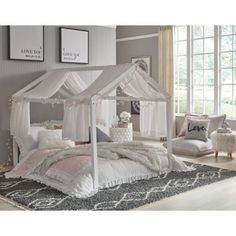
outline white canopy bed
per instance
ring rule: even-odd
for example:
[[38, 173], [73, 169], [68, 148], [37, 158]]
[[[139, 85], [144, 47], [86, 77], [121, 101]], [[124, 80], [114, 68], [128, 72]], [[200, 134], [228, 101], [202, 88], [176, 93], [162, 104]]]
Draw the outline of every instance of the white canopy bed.
[[[102, 165], [98, 166], [98, 156], [104, 158], [113, 165], [112, 159], [117, 159], [116, 163], [121, 162], [120, 156], [126, 157], [136, 162], [140, 162], [154, 171], [170, 171], [174, 170], [181, 171], [191, 170], [185, 164], [175, 158], [172, 154], [171, 140], [172, 126], [172, 116], [171, 97], [146, 73], [136, 65], [130, 64], [125, 64], [121, 65], [97, 67], [74, 68], [53, 70], [48, 72], [12, 96], [13, 100], [11, 115], [11, 132], [14, 142], [14, 165], [18, 162], [17, 150], [16, 149], [17, 145], [23, 146], [22, 139], [28, 135], [30, 131], [30, 103], [34, 102], [57, 104], [64, 104], [64, 115], [62, 131], [63, 138], [74, 140], [87, 141], [89, 136], [89, 127], [91, 127], [91, 146], [86, 145], [78, 148], [74, 148], [51, 155], [47, 156], [42, 164], [34, 169], [34, 176], [44, 169], [45, 167], [50, 165], [52, 159], [59, 160], [64, 159], [66, 155], [79, 155], [84, 156], [91, 152], [92, 162], [91, 168], [92, 174], [93, 194], [101, 187], [99, 184], [99, 174], [103, 174]], [[146, 111], [142, 107], [149, 106], [155, 107], [160, 102], [162, 106], [166, 104], [166, 112], [167, 122], [167, 153], [165, 159], [165, 168], [161, 169], [159, 163], [155, 168], [155, 163], [160, 161], [161, 152], [154, 148], [135, 143], [130, 144], [126, 144], [122, 147], [116, 144], [110, 144], [110, 146], [97, 145], [96, 125], [99, 123], [106, 123], [108, 116], [106, 110], [109, 106], [109, 102], [115, 100], [132, 101], [136, 100], [141, 102], [141, 113], [141, 117], [144, 117]], [[124, 92], [128, 96], [120, 97], [115, 95], [114, 92], [117, 87], [121, 87]], [[59, 190], [63, 191], [58, 184], [52, 184], [53, 187], [58, 187]], [[151, 149], [149, 157], [144, 155], [144, 153]], [[8, 174], [7, 177], [15, 177], [13, 169], [13, 174]], [[112, 185], [107, 183], [102, 186], [110, 187]], [[157, 176], [153, 172], [147, 176]], [[113, 180], [113, 185], [121, 182]], [[144, 177], [137, 176], [135, 179], [139, 179]], [[126, 169], [131, 164], [127, 162]], [[108, 155], [115, 154], [114, 158]], [[90, 190], [87, 196], [92, 195]], [[153, 122], [158, 122], [158, 120], [153, 120]], [[41, 181], [40, 179], [35, 179]]]

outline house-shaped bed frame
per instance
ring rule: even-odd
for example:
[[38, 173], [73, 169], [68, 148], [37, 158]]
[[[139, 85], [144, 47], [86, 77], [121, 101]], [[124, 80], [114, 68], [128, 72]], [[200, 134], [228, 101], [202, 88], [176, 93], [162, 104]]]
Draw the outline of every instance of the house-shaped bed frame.
[[[62, 69], [58, 69], [47, 72], [31, 83], [13, 95], [12, 100], [13, 100], [11, 114], [10, 130], [13, 137], [13, 164], [16, 165], [18, 161], [18, 151], [17, 145], [19, 144], [18, 140], [29, 132], [30, 122], [30, 118], [29, 103], [51, 103], [64, 104], [63, 137], [71, 138], [73, 140], [82, 140], [87, 138], [89, 127], [91, 125], [92, 164], [94, 190], [97, 189], [98, 183], [97, 145], [96, 130], [97, 109], [98, 101], [105, 100], [113, 100], [134, 101], [149, 102], [150, 105], [154, 102], [166, 102], [167, 132], [167, 151], [169, 162], [169, 167], [171, 171], [172, 148], [171, 144], [172, 132], [172, 107], [171, 98], [168, 93], [159, 86], [157, 82], [153, 79], [139, 67], [133, 64], [121, 64], [123, 65], [90, 67], [85, 67]], [[81, 89], [75, 94], [67, 98], [62, 99], [53, 97], [58, 90], [64, 85], [66, 81], [70, 79], [71, 85], [75, 82], [80, 72], [91, 72], [94, 71], [100, 71], [98, 77], [87, 88]], [[110, 96], [111, 92], [115, 90], [119, 85], [128, 96]], [[83, 120], [83, 125], [80, 126], [80, 120]]]

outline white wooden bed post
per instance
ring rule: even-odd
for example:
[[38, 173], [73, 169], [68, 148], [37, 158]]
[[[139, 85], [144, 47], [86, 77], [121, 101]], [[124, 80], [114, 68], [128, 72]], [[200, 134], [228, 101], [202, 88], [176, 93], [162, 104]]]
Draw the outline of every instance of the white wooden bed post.
[[18, 148], [18, 146], [16, 142], [14, 136], [12, 140], [13, 150], [13, 167], [15, 167], [19, 161]]
[[[14, 99], [16, 97], [21, 95], [28, 90], [32, 88], [38, 84], [44, 79], [43, 77], [39, 77], [39, 78], [35, 80], [29, 84], [25, 87], [20, 90], [12, 95], [12, 99]], [[12, 143], [13, 151], [13, 167], [15, 167], [19, 161], [18, 146], [16, 141], [13, 135]]]
[[169, 161], [172, 159], [172, 115], [173, 117], [172, 110], [172, 101], [170, 96], [168, 99], [167, 97], [166, 106], [166, 111], [167, 127], [167, 153], [169, 162], [169, 166], [170, 170], [172, 168], [171, 163], [173, 162]]
[[97, 142], [96, 125], [96, 97], [92, 97], [90, 102], [91, 126], [91, 135], [92, 153], [92, 167], [93, 183], [93, 187], [95, 191], [98, 187], [98, 173], [97, 148]]

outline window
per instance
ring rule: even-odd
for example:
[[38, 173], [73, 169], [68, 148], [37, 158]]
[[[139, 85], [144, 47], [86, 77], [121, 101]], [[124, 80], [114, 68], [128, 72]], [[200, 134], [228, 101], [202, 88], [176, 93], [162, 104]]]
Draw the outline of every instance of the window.
[[175, 69], [176, 67], [175, 74], [175, 109], [177, 113], [183, 113], [187, 112], [187, 27], [177, 27], [176, 30], [176, 36], [175, 41], [176, 39], [175, 56], [176, 54], [175, 61]]
[[204, 26], [193, 26], [192, 29], [192, 43], [191, 41], [192, 47], [192, 111], [195, 113], [199, 113], [214, 114], [214, 27]]
[[177, 26], [175, 29], [175, 105], [176, 113], [183, 113], [188, 112], [214, 114], [225, 113], [228, 117], [232, 117], [236, 118], [236, 26]]
[[222, 26], [220, 32], [220, 92], [221, 90], [220, 97], [220, 108], [221, 112], [226, 114], [231, 117], [236, 117], [236, 27], [228, 26]]

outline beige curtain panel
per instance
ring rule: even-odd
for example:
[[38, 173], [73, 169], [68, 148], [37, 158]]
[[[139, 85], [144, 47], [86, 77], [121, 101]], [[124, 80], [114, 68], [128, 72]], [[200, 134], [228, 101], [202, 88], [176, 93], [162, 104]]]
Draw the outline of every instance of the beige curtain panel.
[[[162, 26], [160, 27], [159, 36], [159, 46], [158, 44], [159, 52], [158, 56], [159, 68], [159, 82], [160, 86], [166, 90], [171, 96], [172, 98], [173, 118], [173, 124], [176, 124], [175, 123], [174, 100], [174, 63], [173, 59], [174, 55], [173, 46], [173, 26]], [[173, 131], [174, 136], [176, 135], [175, 126], [176, 125], [173, 125], [174, 130]]]
[[173, 95], [173, 86], [174, 82], [173, 80], [174, 72], [173, 74], [174, 69], [173, 58], [173, 26], [162, 26], [160, 27], [159, 36], [159, 82], [160, 86], [164, 88], [172, 97]]

